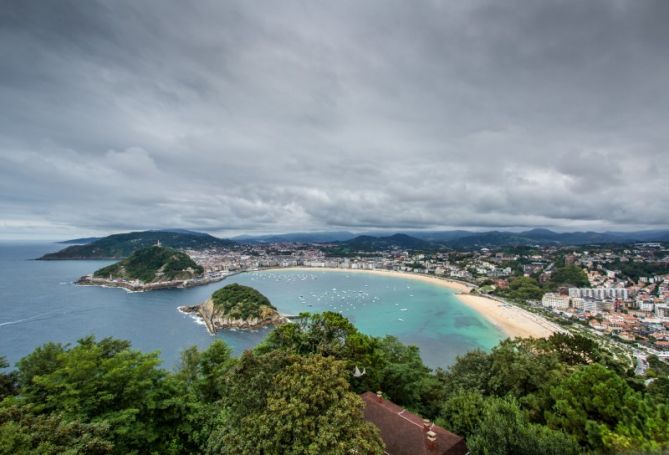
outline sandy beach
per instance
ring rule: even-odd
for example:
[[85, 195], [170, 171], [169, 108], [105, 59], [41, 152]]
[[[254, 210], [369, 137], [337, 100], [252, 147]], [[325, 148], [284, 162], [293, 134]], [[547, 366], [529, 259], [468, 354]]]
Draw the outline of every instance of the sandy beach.
[[406, 272], [379, 270], [295, 267], [288, 270], [315, 272], [321, 271], [349, 273], [363, 273], [387, 276], [390, 275], [428, 283], [444, 287], [454, 291], [460, 301], [482, 315], [509, 337], [533, 337], [538, 338], [547, 337], [556, 332], [561, 331], [559, 326], [539, 316], [514, 305], [506, 304], [488, 297], [468, 293], [475, 287], [470, 284], [451, 279]]

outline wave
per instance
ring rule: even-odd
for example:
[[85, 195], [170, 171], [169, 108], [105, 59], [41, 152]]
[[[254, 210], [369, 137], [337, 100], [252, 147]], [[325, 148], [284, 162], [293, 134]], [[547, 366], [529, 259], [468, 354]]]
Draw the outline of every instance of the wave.
[[181, 308], [177, 308], [178, 311], [183, 314], [193, 319], [196, 324], [206, 326], [206, 324], [204, 320], [199, 314], [188, 312], [181, 310]]
[[0, 327], [19, 324], [26, 322], [30, 322], [36, 320], [47, 319], [43, 317], [57, 312], [60, 310], [54, 310], [47, 312], [41, 313], [25, 318], [14, 320], [12, 321], [0, 322]]

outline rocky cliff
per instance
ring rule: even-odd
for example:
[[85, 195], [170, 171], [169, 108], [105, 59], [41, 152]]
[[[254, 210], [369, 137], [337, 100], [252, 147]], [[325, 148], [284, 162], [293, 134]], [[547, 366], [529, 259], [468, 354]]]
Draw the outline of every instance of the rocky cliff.
[[178, 309], [185, 313], [196, 314], [202, 318], [206, 325], [208, 330], [212, 334], [223, 329], [241, 329], [245, 330], [262, 328], [266, 326], [282, 324], [287, 321], [267, 299], [255, 289], [237, 284], [231, 284], [215, 292], [211, 297], [201, 304], [192, 306], [183, 306]]

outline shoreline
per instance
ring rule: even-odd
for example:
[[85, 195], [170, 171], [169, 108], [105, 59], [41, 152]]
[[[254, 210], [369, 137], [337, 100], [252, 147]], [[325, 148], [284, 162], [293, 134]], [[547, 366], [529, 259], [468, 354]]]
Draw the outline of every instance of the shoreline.
[[477, 312], [504, 334], [510, 338], [521, 337], [545, 338], [564, 329], [542, 317], [510, 303], [505, 303], [484, 295], [470, 294], [471, 289], [476, 289], [475, 285], [451, 279], [413, 273], [385, 270], [380, 270], [298, 267], [285, 267], [287, 268], [269, 269], [264, 270], [286, 270], [310, 272], [316, 272], [320, 271], [329, 272], [364, 273], [383, 276], [394, 276], [423, 282], [449, 289], [461, 303]]
[[211, 284], [212, 283], [222, 281], [229, 276], [236, 274], [235, 272], [227, 275], [212, 277], [201, 279], [176, 280], [148, 283], [136, 283], [125, 281], [118, 281], [101, 278], [97, 278], [90, 275], [83, 276], [74, 282], [75, 285], [82, 286], [94, 286], [106, 288], [120, 288], [130, 292], [147, 292], [164, 289], [183, 289]]

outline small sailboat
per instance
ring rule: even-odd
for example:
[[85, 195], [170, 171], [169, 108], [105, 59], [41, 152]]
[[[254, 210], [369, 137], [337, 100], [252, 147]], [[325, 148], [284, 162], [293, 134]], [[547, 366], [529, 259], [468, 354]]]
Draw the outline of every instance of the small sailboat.
[[360, 371], [358, 367], [356, 365], [353, 375], [354, 377], [358, 378], [366, 374], [366, 368], [363, 368], [363, 371]]

